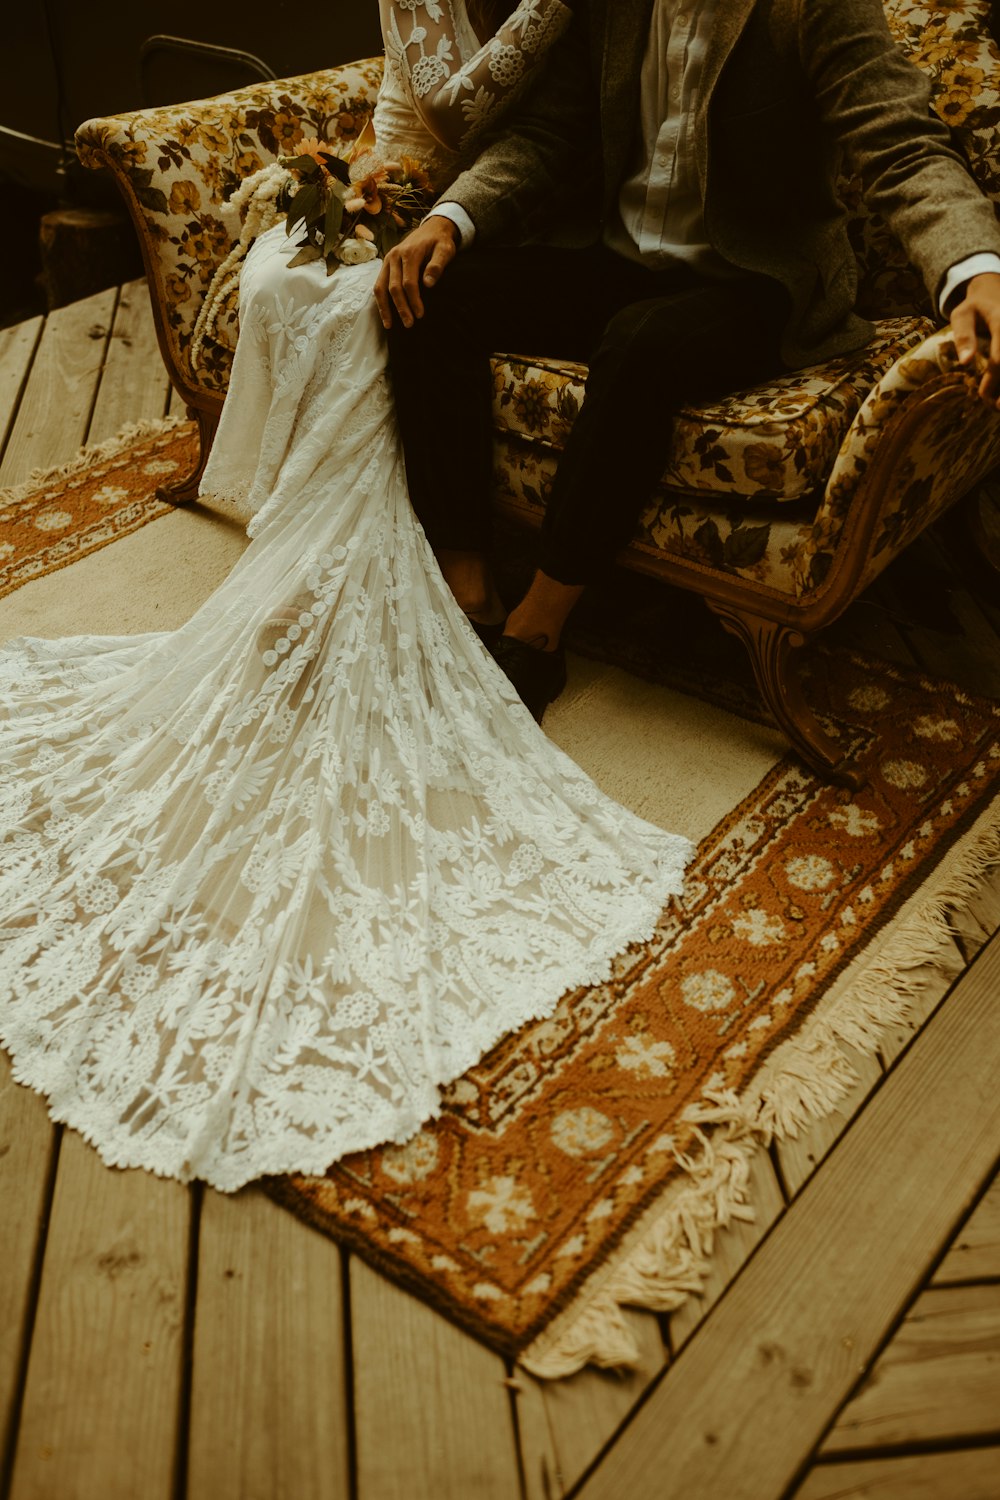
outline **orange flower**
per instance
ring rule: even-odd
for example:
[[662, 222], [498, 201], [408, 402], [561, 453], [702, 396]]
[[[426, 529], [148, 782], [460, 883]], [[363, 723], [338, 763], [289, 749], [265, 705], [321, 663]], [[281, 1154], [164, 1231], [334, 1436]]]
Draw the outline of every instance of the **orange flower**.
[[325, 173], [329, 175], [325, 158], [337, 154], [329, 143], [321, 142], [316, 137], [310, 137], [302, 140], [295, 149], [296, 156], [308, 156], [315, 160]]
[[363, 224], [357, 224], [354, 232], [356, 237], [370, 242], [374, 240], [374, 235], [370, 229]]

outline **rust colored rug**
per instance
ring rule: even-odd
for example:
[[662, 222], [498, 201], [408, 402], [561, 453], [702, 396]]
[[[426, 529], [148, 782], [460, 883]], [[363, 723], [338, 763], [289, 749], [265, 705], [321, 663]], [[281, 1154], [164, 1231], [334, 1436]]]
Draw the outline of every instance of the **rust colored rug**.
[[175, 509], [155, 496], [157, 486], [192, 469], [197, 443], [195, 424], [169, 420], [134, 425], [107, 443], [84, 451], [78, 458], [56, 470], [36, 475], [18, 489], [0, 492], [0, 598], [38, 577], [66, 566]]
[[746, 1211], [750, 1151], [834, 1107], [854, 1078], [842, 1043], [874, 1051], [883, 1027], [906, 1019], [909, 974], [934, 957], [947, 931], [947, 915], [1000, 853], [1000, 705], [852, 654], [815, 654], [807, 680], [810, 696], [871, 779], [856, 795], [822, 783], [788, 756], [702, 841], [680, 908], [667, 910], [652, 942], [620, 959], [612, 982], [564, 997], [556, 1015], [505, 1040], [448, 1091], [441, 1116], [409, 1143], [347, 1158], [323, 1176], [269, 1180], [266, 1191], [301, 1217], [341, 1241], [480, 1339], [544, 1377], [563, 1376], [587, 1362], [629, 1364], [637, 1354], [620, 1308], [628, 1304], [669, 1311], [701, 1283], [715, 1230]]

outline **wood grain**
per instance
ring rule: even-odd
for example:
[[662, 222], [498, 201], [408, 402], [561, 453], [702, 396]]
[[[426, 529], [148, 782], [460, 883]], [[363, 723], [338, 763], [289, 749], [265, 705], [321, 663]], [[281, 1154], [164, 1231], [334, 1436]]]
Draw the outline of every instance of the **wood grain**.
[[566, 1379], [546, 1383], [544, 1400], [555, 1451], [562, 1493], [572, 1487], [626, 1420], [635, 1404], [655, 1377], [662, 1372], [669, 1358], [657, 1320], [651, 1313], [625, 1308], [624, 1315], [636, 1340], [639, 1356], [636, 1368], [625, 1371], [600, 1370], [591, 1366]]
[[959, 1232], [933, 1278], [933, 1285], [945, 1285], [957, 1282], [990, 1279], [1000, 1280], [1000, 1175], [997, 1176], [964, 1226]]
[[827, 1453], [1000, 1434], [1000, 1284], [930, 1289], [920, 1296], [856, 1396], [846, 1406], [822, 1448]]
[[679, 1356], [580, 1494], [587, 1500], [654, 1500], [668, 1472], [677, 1495], [725, 1495], [732, 1500], [754, 1500], [783, 1493], [871, 1362], [883, 1338], [920, 1286], [943, 1241], [993, 1170], [1000, 1148], [1000, 1016], [994, 1000], [1000, 980], [1000, 940], [995, 940], [953, 991], [845, 1137], [800, 1194], [726, 1297]]
[[864, 1107], [872, 1091], [882, 1078], [883, 1073], [878, 1057], [845, 1046], [844, 1050], [857, 1076], [857, 1080], [833, 1110], [809, 1123], [794, 1137], [790, 1136], [776, 1143], [775, 1150], [785, 1188], [790, 1198], [794, 1198], [851, 1123]]
[[352, 1256], [350, 1263], [351, 1307], [358, 1477], [357, 1500], [472, 1500], [518, 1500], [519, 1478], [512, 1416], [504, 1361]]
[[794, 1500], [997, 1500], [1000, 1495], [1000, 1447], [981, 1448], [865, 1461], [816, 1464], [795, 1494]]
[[146, 281], [142, 279], [123, 285], [116, 310], [87, 440], [90, 444], [101, 442], [113, 436], [126, 424], [164, 416], [167, 408], [169, 384], [158, 346]]
[[43, 318], [39, 317], [0, 330], [0, 458], [2, 456], [7, 437], [12, 425], [18, 396], [31, 365], [44, 323]]
[[320, 1500], [345, 1500], [349, 1492], [349, 1426], [340, 1255], [336, 1244], [308, 1227], [253, 1188], [231, 1197], [206, 1189], [201, 1215], [191, 1408], [187, 1500], [271, 1500], [284, 1495]]
[[22, 484], [36, 467], [54, 467], [71, 459], [86, 439], [97, 383], [105, 357], [106, 346], [117, 299], [117, 291], [113, 288], [48, 314], [0, 469], [0, 486]]
[[692, 1296], [669, 1318], [670, 1346], [676, 1355], [711, 1311], [725, 1290], [737, 1277], [763, 1237], [784, 1211], [785, 1203], [780, 1184], [769, 1154], [762, 1149], [753, 1154], [750, 1165], [749, 1200], [755, 1214], [752, 1221], [736, 1220], [717, 1235], [711, 1258], [711, 1267], [699, 1296]]
[[886, 1067], [891, 1066], [923, 1027], [966, 966], [966, 960], [954, 940], [950, 939], [942, 948], [935, 962], [910, 973], [907, 978], [913, 989], [909, 1001], [909, 1016], [906, 1022], [886, 1028], [881, 1035], [878, 1054]]
[[139, 1171], [111, 1171], [79, 1135], [66, 1130], [62, 1143], [11, 1490], [12, 1500], [171, 1500], [181, 1381], [188, 1251], [189, 1191], [182, 1186]]
[[0, 1218], [0, 1398], [0, 1465], [10, 1449], [26, 1340], [34, 1312], [34, 1292], [49, 1205], [48, 1186], [56, 1135], [42, 1098], [14, 1083], [7, 1055], [0, 1053], [0, 1199], [4, 1206]]

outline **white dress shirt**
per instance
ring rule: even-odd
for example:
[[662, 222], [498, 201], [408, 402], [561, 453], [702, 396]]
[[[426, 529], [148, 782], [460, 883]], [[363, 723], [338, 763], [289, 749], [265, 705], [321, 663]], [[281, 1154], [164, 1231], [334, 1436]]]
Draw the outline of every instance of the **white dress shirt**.
[[[737, 274], [707, 241], [694, 154], [694, 120], [705, 55], [718, 0], [657, 0], [652, 16], [650, 34], [641, 73], [640, 128], [634, 161], [618, 198], [617, 212], [604, 230], [604, 242], [616, 252], [657, 270], [682, 262], [710, 275]], [[1000, 257], [992, 253], [978, 253], [952, 265], [943, 283], [938, 306], [943, 316], [971, 277], [988, 271], [1000, 272]], [[445, 201], [434, 208], [432, 214], [450, 219], [458, 229], [461, 249], [469, 248], [475, 236], [475, 224], [460, 204]]]

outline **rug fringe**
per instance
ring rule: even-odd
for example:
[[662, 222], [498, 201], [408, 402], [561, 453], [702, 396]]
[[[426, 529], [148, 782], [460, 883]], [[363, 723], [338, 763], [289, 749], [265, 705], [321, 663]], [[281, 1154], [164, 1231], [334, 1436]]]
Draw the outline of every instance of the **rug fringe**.
[[170, 416], [163, 418], [151, 418], [128, 424], [110, 438], [102, 442], [81, 447], [73, 458], [49, 469], [34, 469], [25, 482], [13, 487], [0, 489], [0, 504], [16, 503], [28, 498], [41, 487], [63, 481], [91, 465], [114, 457], [141, 439], [166, 434], [188, 422], [186, 417]]
[[648, 1215], [582, 1307], [568, 1309], [519, 1358], [525, 1368], [540, 1379], [561, 1379], [588, 1365], [634, 1369], [641, 1355], [624, 1310], [630, 1306], [658, 1313], [675, 1311], [690, 1293], [698, 1294], [708, 1272], [715, 1235], [735, 1219], [754, 1218], [748, 1195], [752, 1156], [772, 1141], [794, 1138], [802, 1128], [831, 1113], [858, 1078], [845, 1047], [867, 1055], [875, 1052], [889, 1027], [906, 1022], [921, 987], [920, 969], [940, 958], [954, 930], [950, 916], [973, 898], [988, 871], [1000, 863], [1000, 802], [998, 798], [965, 838], [941, 861], [932, 884], [911, 901], [871, 960], [860, 957], [827, 1007], [809, 1019], [800, 1032], [777, 1048], [745, 1091], [706, 1090], [705, 1100], [684, 1117], [697, 1125], [695, 1150], [676, 1159], [683, 1172], [682, 1185]]

